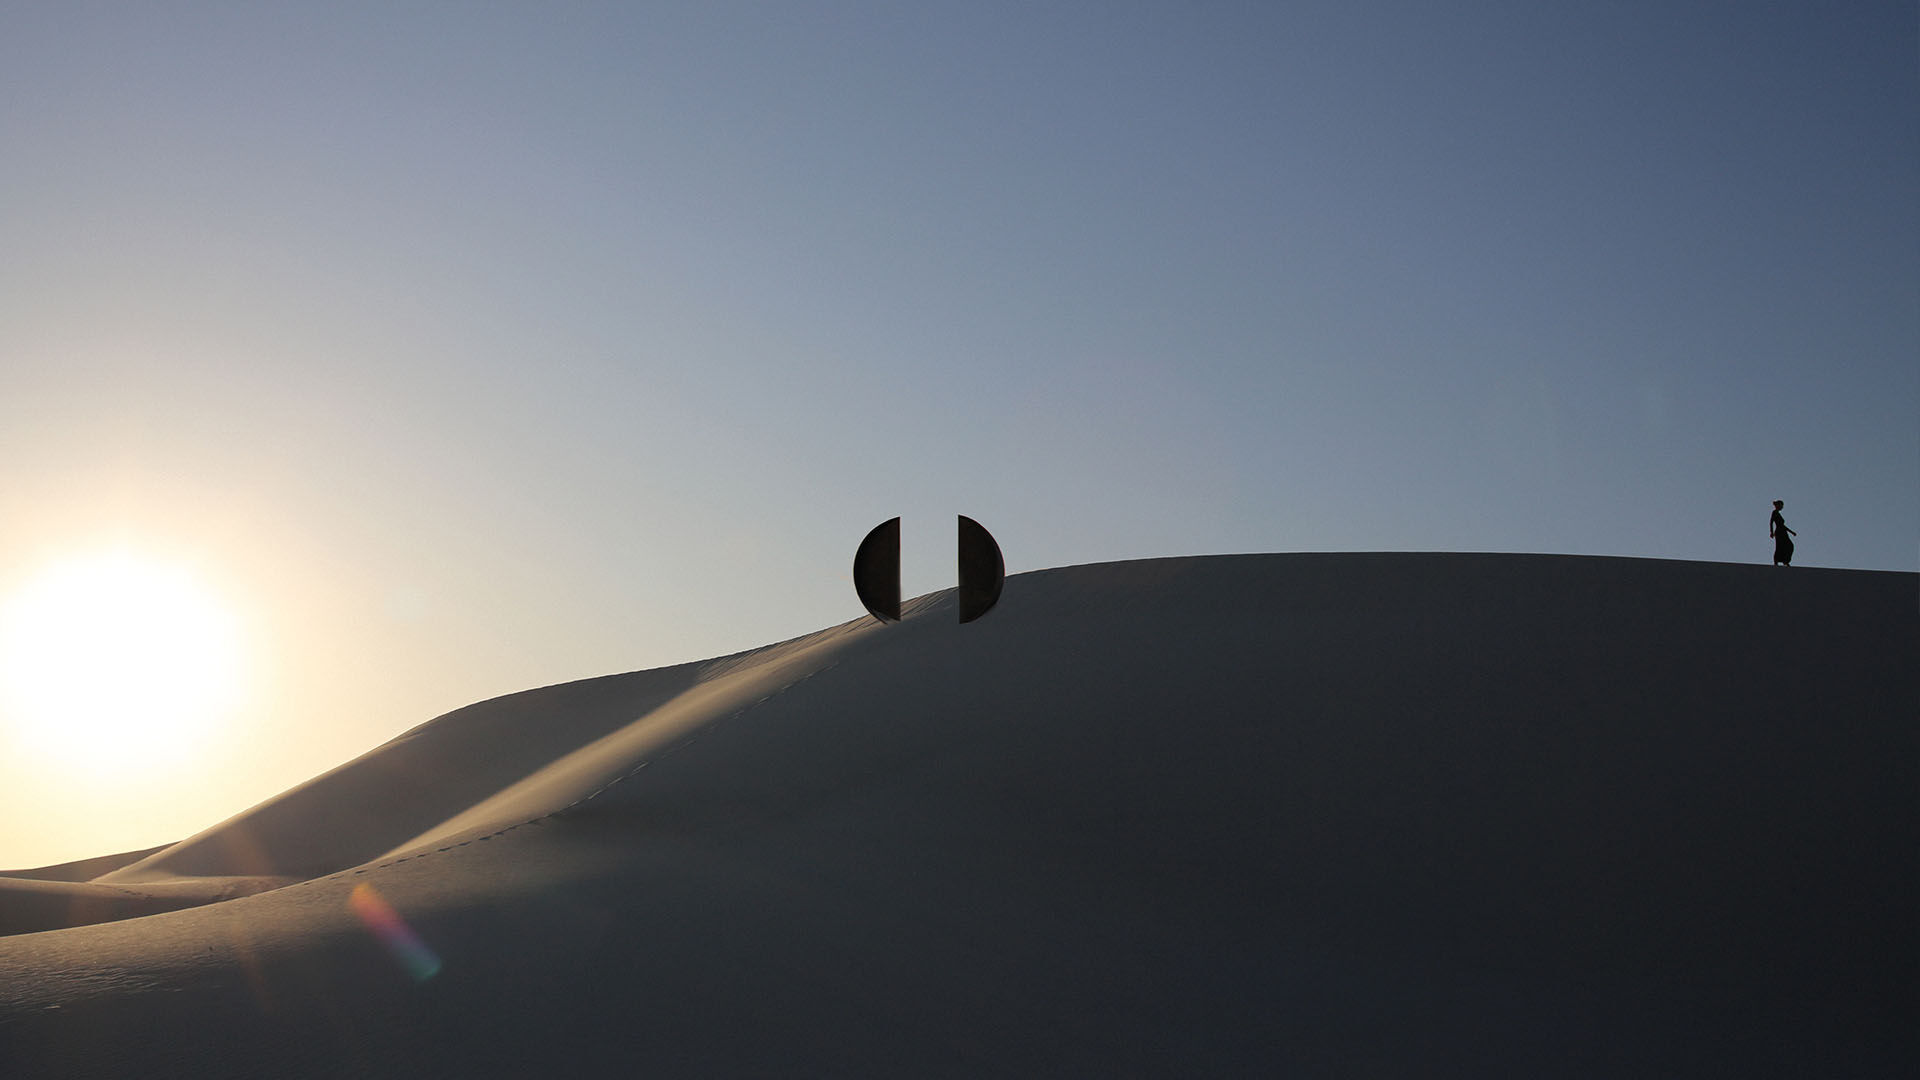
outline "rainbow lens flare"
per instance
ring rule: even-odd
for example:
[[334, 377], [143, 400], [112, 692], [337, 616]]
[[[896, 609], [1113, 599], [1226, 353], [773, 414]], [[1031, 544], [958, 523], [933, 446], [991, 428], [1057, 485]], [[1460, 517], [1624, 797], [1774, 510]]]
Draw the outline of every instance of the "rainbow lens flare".
[[440, 959], [370, 884], [362, 883], [355, 886], [349, 897], [348, 906], [361, 921], [386, 947], [416, 981], [426, 981], [442, 968]]

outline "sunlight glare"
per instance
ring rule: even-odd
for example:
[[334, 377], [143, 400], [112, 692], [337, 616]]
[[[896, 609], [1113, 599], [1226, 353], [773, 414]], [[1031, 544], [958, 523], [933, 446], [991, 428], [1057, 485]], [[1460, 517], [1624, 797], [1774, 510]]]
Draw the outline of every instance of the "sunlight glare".
[[239, 705], [241, 682], [240, 633], [235, 617], [187, 570], [125, 552], [109, 552], [70, 559], [47, 567], [4, 601], [0, 609], [0, 720], [8, 740], [49, 765], [76, 773], [109, 774], [176, 762], [196, 753]]

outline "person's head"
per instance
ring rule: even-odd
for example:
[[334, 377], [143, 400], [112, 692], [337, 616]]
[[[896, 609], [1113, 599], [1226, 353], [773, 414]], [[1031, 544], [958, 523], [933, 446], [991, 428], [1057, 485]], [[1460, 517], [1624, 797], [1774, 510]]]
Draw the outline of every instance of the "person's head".
[[1773, 501], [1773, 505], [1776, 510], [1783, 509], [1784, 505], [1783, 499], [1782, 501], [1777, 499]]

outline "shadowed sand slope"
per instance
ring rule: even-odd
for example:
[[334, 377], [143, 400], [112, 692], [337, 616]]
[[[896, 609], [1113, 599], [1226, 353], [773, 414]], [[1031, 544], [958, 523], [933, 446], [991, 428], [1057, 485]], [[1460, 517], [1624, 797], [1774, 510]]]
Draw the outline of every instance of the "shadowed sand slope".
[[[1915, 726], [1920, 710], [1920, 588], [1914, 575], [1554, 556], [1273, 554], [1103, 564], [1017, 575], [987, 619], [960, 627], [947, 593], [915, 601], [897, 626], [861, 621], [735, 658], [530, 691], [454, 712], [204, 834], [102, 874], [88, 888], [149, 889], [252, 875], [305, 878], [300, 885], [187, 910], [0, 940], [0, 1071], [10, 1075], [518, 1075], [529, 1070], [622, 1075], [1355, 1075], [1905, 1075], [1916, 1059]], [[406, 936], [367, 912], [376, 893], [438, 961], [385, 945]]]

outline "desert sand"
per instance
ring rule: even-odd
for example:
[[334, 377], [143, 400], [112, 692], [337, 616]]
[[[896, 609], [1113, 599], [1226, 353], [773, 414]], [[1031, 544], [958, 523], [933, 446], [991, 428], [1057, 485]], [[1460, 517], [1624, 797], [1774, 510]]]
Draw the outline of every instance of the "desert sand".
[[1910, 1075], [1920, 1009], [1915, 774], [1920, 692], [1920, 581], [1914, 574], [1539, 555], [1290, 554], [1180, 558], [1071, 567], [1012, 576], [990, 616], [959, 626], [950, 592], [909, 601], [901, 624], [862, 619], [737, 656], [532, 690], [456, 710], [179, 844], [0, 878], [0, 1076], [147, 1076]]

